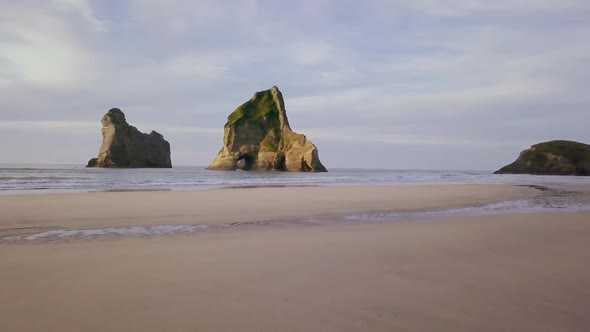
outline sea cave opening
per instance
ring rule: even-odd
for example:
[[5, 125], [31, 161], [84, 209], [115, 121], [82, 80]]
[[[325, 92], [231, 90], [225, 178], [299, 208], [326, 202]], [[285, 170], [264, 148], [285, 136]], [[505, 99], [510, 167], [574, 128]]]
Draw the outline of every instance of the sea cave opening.
[[238, 169], [246, 171], [251, 170], [254, 168], [255, 160], [253, 156], [249, 154], [243, 154], [239, 156], [238, 157], [236, 165], [236, 169]]

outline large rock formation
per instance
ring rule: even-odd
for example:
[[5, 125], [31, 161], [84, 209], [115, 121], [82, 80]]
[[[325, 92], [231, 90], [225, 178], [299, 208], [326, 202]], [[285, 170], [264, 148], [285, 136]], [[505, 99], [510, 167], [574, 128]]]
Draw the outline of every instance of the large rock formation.
[[585, 176], [590, 175], [590, 145], [571, 141], [557, 140], [537, 144], [528, 149], [521, 152], [517, 160], [511, 164], [506, 166], [495, 172], [495, 174], [505, 174], [503, 173], [518, 174], [553, 175], [576, 175]]
[[162, 135], [154, 131], [149, 134], [142, 133], [136, 128], [128, 124], [122, 111], [117, 108], [112, 108], [101, 120], [103, 126], [102, 131], [103, 141], [97, 158], [91, 159], [86, 167], [129, 168], [171, 168], [170, 148], [170, 144], [164, 139]]
[[289, 125], [282, 95], [276, 86], [268, 90], [257, 92], [253, 97], [230, 114], [224, 128], [224, 145], [213, 162], [209, 165], [208, 169], [215, 170], [233, 170], [240, 169], [245, 170], [268, 171], [272, 170], [283, 171], [326, 172], [326, 169], [319, 160], [317, 148], [304, 135], [293, 132]]

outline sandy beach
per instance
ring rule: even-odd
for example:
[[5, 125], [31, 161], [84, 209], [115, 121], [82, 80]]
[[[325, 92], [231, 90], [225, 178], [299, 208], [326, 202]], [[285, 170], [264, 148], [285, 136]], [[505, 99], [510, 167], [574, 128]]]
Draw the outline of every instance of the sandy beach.
[[[450, 217], [363, 224], [300, 225], [174, 235], [146, 238], [130, 237], [78, 240], [70, 242], [24, 242], [0, 244], [0, 270], [2, 330], [11, 331], [460, 331], [590, 331], [590, 212], [556, 213]], [[516, 186], [473, 186], [402, 186], [229, 189], [194, 192], [151, 192], [10, 196], [0, 197], [2, 232], [21, 232], [27, 227], [42, 229], [46, 227], [79, 228], [160, 224], [204, 223], [316, 216], [328, 217], [350, 213], [399, 210], [416, 211], [476, 205], [534, 196], [538, 190]]]

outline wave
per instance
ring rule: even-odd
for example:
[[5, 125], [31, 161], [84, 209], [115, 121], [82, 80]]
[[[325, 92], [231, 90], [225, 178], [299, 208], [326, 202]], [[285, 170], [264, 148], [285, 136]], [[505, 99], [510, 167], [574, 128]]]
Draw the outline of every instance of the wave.
[[217, 188], [238, 186], [242, 187], [261, 186], [324, 185], [332, 186], [353, 185], [421, 185], [444, 184], [536, 184], [540, 185], [563, 184], [590, 184], [590, 178], [513, 175], [494, 175], [489, 172], [472, 171], [396, 170], [352, 169], [332, 169], [327, 173], [253, 172], [214, 172], [205, 170], [204, 167], [178, 167], [171, 169], [88, 169], [78, 165], [70, 168], [50, 168], [0, 168], [0, 194], [14, 193], [25, 194], [33, 194], [35, 189], [41, 187], [57, 192], [82, 192], [108, 190], [156, 189], [163, 190], [187, 190]]

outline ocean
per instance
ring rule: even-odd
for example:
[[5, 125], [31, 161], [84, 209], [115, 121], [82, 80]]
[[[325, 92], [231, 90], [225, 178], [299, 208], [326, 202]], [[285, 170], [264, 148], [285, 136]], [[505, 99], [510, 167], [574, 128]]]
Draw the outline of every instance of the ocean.
[[499, 184], [538, 185], [540, 186], [590, 184], [590, 177], [511, 175], [494, 175], [492, 171], [409, 170], [367, 169], [356, 169], [334, 168], [326, 173], [256, 172], [234, 171], [209, 171], [203, 166], [181, 166], [170, 169], [118, 169], [86, 168], [81, 165], [0, 164], [0, 194], [30, 194], [92, 192], [103, 191], [174, 190], [200, 190], [216, 188], [271, 186], [313, 186], [382, 185]]

